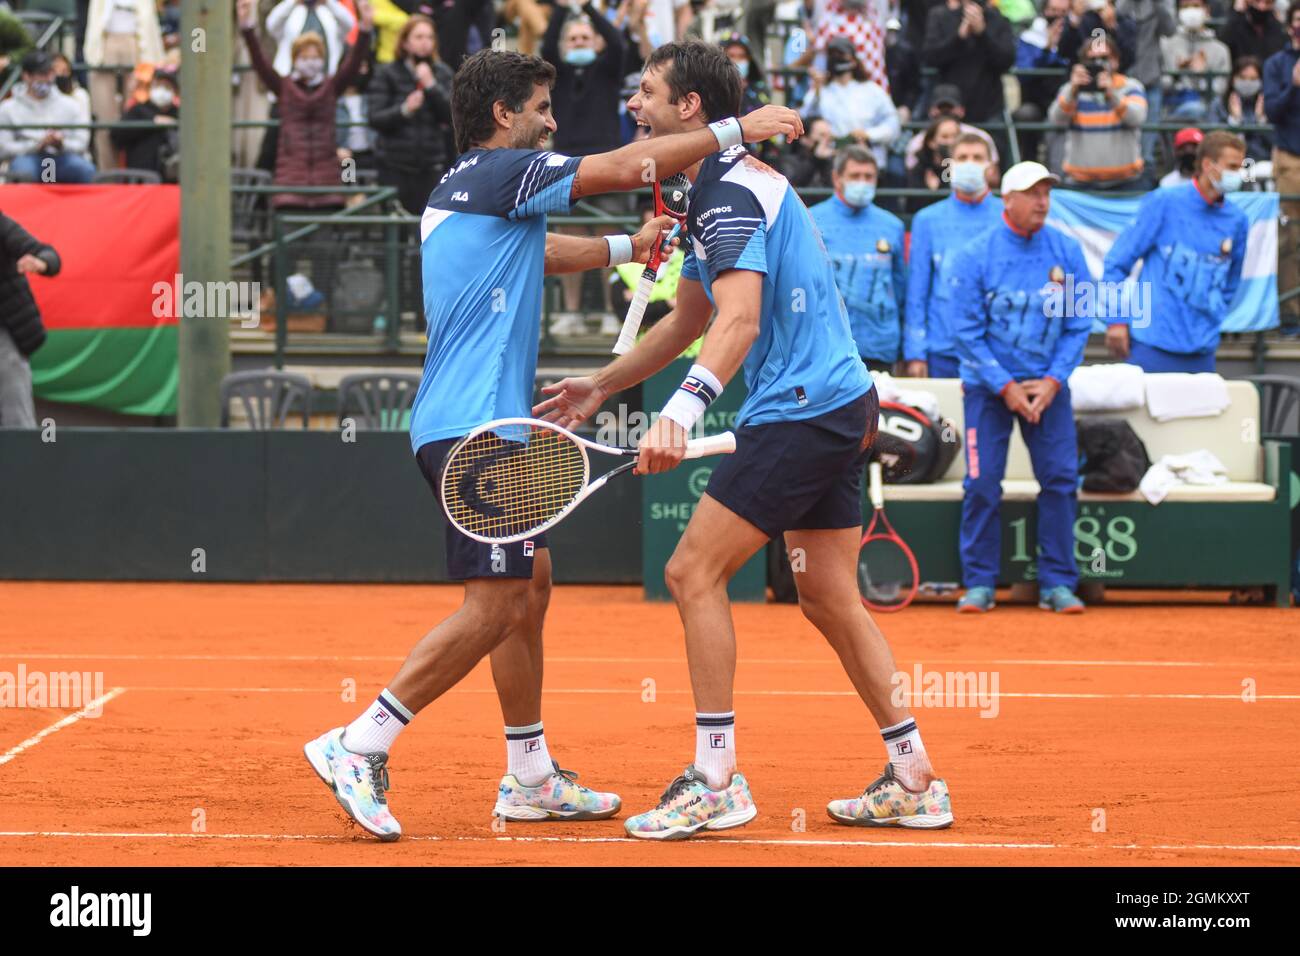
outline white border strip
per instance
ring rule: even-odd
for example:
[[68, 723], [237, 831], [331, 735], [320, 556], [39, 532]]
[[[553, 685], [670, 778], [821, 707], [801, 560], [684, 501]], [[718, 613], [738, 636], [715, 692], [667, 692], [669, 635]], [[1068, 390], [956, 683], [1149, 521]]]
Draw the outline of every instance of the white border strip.
[[80, 710], [68, 715], [6, 751], [0, 758], [0, 766], [8, 763], [25, 751], [35, 746], [48, 736], [64, 728], [101, 709], [103, 705], [124, 693], [126, 688], [116, 687], [92, 701]]

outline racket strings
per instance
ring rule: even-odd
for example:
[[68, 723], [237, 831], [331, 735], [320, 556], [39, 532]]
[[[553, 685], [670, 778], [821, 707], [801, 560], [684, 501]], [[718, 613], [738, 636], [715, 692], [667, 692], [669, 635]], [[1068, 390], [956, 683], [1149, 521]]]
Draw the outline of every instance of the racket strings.
[[559, 431], [531, 426], [522, 426], [506, 430], [482, 432], [456, 447], [450, 455], [444, 472], [443, 495], [450, 518], [465, 531], [489, 537], [513, 537], [540, 528], [571, 504], [584, 487], [586, 474], [585, 456], [580, 446]]
[[885, 535], [872, 536], [865, 540], [860, 548], [858, 566], [858, 581], [861, 594], [868, 603], [881, 607], [899, 606], [909, 600], [916, 586], [916, 571], [909, 553], [896, 537]]

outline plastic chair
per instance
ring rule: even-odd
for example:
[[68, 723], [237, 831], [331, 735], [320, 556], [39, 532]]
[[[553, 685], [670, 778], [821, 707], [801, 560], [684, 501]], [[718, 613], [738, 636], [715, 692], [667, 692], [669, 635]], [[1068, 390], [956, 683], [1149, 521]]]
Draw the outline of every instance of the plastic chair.
[[305, 376], [270, 369], [230, 373], [220, 383], [220, 397], [222, 408], [221, 427], [230, 428], [231, 406], [236, 399], [240, 401], [250, 428], [254, 430], [267, 430], [284, 428], [296, 405], [301, 404], [302, 429], [308, 429], [311, 409], [312, 384]]
[[346, 418], [352, 418], [361, 430], [401, 430], [409, 425], [409, 412], [413, 405], [421, 379], [419, 374], [360, 373], [343, 377], [339, 384], [339, 421], [341, 426]]
[[117, 168], [97, 171], [94, 178], [94, 184], [114, 184], [135, 185], [140, 184], [153, 185], [162, 183], [162, 178], [160, 174], [152, 170], [125, 168]]
[[1300, 378], [1285, 375], [1268, 374], [1244, 377], [1255, 384], [1260, 394], [1261, 434], [1271, 436], [1287, 436], [1300, 435], [1300, 390]]

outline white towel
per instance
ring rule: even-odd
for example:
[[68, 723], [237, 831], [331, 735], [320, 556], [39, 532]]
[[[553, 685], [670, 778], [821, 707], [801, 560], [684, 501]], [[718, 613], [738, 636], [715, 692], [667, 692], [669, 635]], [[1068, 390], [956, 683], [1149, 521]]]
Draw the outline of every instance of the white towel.
[[1138, 366], [1124, 363], [1083, 366], [1076, 368], [1069, 377], [1072, 409], [1076, 412], [1097, 412], [1118, 411], [1141, 407], [1144, 403], [1144, 371]]
[[1226, 383], [1218, 373], [1155, 373], [1145, 375], [1146, 399], [1149, 413], [1155, 421], [1162, 422], [1181, 418], [1210, 417], [1219, 415], [1231, 404]]
[[888, 373], [874, 371], [870, 373], [874, 378], [880, 402], [893, 402], [919, 409], [936, 424], [940, 422], [941, 417], [938, 399], [933, 393], [918, 389], [904, 389], [899, 387], [898, 381]]
[[1153, 464], [1140, 482], [1139, 488], [1144, 497], [1153, 505], [1160, 504], [1172, 488], [1182, 484], [1201, 485], [1216, 485], [1226, 483], [1228, 479], [1226, 468], [1214, 454], [1207, 450], [1203, 449], [1184, 454], [1163, 456], [1157, 463]]

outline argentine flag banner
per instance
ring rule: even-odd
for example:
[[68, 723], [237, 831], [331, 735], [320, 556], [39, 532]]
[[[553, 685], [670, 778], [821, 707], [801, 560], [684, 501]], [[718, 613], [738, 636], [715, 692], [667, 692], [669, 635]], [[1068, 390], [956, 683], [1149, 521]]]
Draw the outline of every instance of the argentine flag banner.
[[[1237, 294], [1222, 324], [1223, 332], [1253, 332], [1276, 328], [1279, 324], [1277, 276], [1279, 196], [1271, 192], [1239, 192], [1228, 195], [1228, 201], [1237, 204], [1247, 215], [1249, 222], [1248, 240], [1241, 281]], [[1119, 233], [1133, 221], [1139, 205], [1139, 198], [1102, 198], [1064, 189], [1052, 190], [1048, 223], [1074, 237], [1081, 243], [1092, 275], [1097, 280], [1102, 276], [1104, 258]], [[1095, 331], [1104, 331], [1103, 323], [1095, 322]]]

